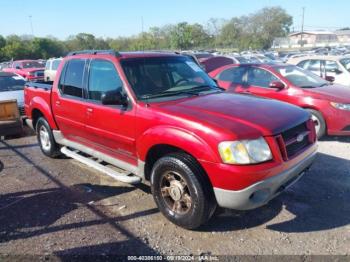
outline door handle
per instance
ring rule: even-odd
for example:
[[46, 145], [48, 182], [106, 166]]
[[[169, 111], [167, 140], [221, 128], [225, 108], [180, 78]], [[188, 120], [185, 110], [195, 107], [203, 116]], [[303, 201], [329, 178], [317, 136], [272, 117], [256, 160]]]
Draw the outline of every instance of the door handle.
[[56, 106], [60, 106], [61, 104], [62, 103], [58, 100], [55, 102]]
[[94, 112], [93, 111], [93, 109], [91, 108], [87, 108], [87, 112], [90, 113]]

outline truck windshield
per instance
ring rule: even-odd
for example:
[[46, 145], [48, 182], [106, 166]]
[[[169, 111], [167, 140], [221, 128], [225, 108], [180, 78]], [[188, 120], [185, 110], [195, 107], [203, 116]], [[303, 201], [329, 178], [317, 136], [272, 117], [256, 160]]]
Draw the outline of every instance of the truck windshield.
[[43, 68], [44, 66], [38, 62], [36, 61], [25, 61], [27, 62], [22, 62], [22, 68]]
[[129, 82], [139, 100], [141, 100], [164, 97], [171, 97], [176, 99], [180, 96], [187, 96], [198, 95], [201, 93], [217, 92], [221, 90], [217, 87], [215, 82], [192, 60], [189, 58], [181, 56], [177, 57], [158, 57], [136, 58], [131, 58], [123, 60], [121, 64]]
[[329, 84], [329, 82], [325, 80], [313, 73], [292, 65], [288, 65], [290, 66], [278, 67], [276, 69], [282, 76], [286, 78], [294, 85], [303, 88], [312, 88], [321, 87]]
[[22, 77], [18, 76], [0, 76], [0, 92], [13, 91], [22, 90], [24, 89], [25, 81]]
[[350, 58], [343, 58], [345, 59], [341, 59], [340, 62], [346, 69], [346, 70], [350, 72]]

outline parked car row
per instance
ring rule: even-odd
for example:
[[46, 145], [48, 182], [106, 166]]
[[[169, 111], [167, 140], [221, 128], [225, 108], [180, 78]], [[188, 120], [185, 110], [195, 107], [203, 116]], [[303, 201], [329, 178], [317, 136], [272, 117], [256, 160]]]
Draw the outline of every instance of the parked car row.
[[23, 77], [27, 81], [52, 81], [54, 80], [57, 69], [62, 58], [51, 58], [46, 61], [44, 60], [18, 60], [10, 62], [4, 62], [0, 64], [0, 71], [13, 73]]
[[[58, 71], [56, 76], [45, 76], [46, 83], [38, 82], [27, 82], [24, 89], [26, 121], [36, 132], [40, 147], [45, 156], [54, 157], [64, 154], [88, 165], [118, 180], [129, 183], [138, 183], [142, 179], [150, 181], [155, 202], [162, 213], [172, 222], [185, 228], [196, 228], [209, 220], [217, 206], [241, 210], [252, 209], [264, 205], [294, 183], [308, 170], [316, 155], [316, 140], [324, 135], [350, 135], [350, 88], [333, 83], [295, 65], [274, 62], [262, 63], [244, 62], [237, 64], [233, 58], [204, 52], [198, 53], [136, 52], [122, 53], [107, 51], [87, 51], [71, 52], [65, 59], [51, 59], [46, 62], [46, 70]], [[124, 171], [117, 171], [107, 165], [116, 166]], [[20, 76], [8, 73], [11, 78]]]
[[303, 57], [293, 58], [288, 60], [288, 64], [293, 64], [310, 71], [323, 78], [327, 80], [327, 77], [335, 83], [344, 85], [350, 87], [350, 57], [344, 56], [301, 56]]
[[22, 133], [22, 125], [21, 116], [23, 117], [25, 115], [24, 108], [24, 97], [23, 92], [25, 81], [25, 79], [18, 75], [11, 73], [4, 72], [0, 72], [0, 136], [15, 135]]
[[[62, 58], [53, 58], [46, 61], [44, 60], [22, 60], [10, 62], [4, 62], [0, 64], [0, 111], [4, 112], [10, 108], [12, 108], [14, 102], [16, 105], [19, 117], [24, 117], [24, 86], [26, 81], [54, 81], [57, 69]], [[18, 124], [18, 120], [12, 121], [6, 120], [6, 124], [4, 121], [4, 116], [0, 121], [0, 135], [6, 135], [10, 134], [12, 129], [13, 134], [18, 134], [18, 128], [22, 126]], [[45, 65], [45, 71], [43, 71], [43, 65]], [[13, 112], [9, 115], [15, 115]]]
[[22, 77], [13, 73], [4, 72], [0, 72], [0, 101], [15, 100], [17, 101], [18, 107], [21, 114], [21, 115], [25, 115], [24, 108], [24, 92], [23, 94], [24, 87], [26, 80]]
[[21, 76], [27, 80], [28, 81], [35, 81], [44, 80], [44, 71], [43, 64], [38, 61], [34, 60], [19, 60], [11, 62], [8, 66], [8, 67], [2, 69], [3, 72], [7, 72], [14, 73]]

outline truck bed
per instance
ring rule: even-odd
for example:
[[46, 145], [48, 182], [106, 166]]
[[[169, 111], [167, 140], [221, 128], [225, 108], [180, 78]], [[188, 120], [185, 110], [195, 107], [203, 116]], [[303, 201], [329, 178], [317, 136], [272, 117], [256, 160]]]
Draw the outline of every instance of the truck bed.
[[32, 114], [30, 105], [37, 103], [40, 103], [42, 107], [43, 106], [48, 107], [46, 108], [51, 108], [51, 102], [50, 104], [51, 96], [51, 91], [53, 84], [53, 82], [27, 82], [25, 85], [24, 91], [25, 103], [25, 111], [26, 115], [30, 118], [32, 118]]
[[47, 90], [51, 90], [53, 85], [53, 81], [46, 82], [42, 81], [37, 81], [39, 82], [27, 82], [25, 85], [25, 87], [31, 87], [36, 89], [40, 88], [38, 89], [43, 89], [47, 91]]

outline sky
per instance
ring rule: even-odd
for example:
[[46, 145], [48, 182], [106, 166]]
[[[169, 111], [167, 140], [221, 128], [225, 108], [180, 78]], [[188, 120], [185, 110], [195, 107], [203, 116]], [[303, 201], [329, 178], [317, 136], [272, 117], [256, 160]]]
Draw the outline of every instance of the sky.
[[228, 19], [238, 16], [251, 14], [264, 7], [273, 6], [280, 6], [293, 16], [294, 30], [300, 30], [302, 13], [302, 7], [305, 7], [305, 30], [312, 30], [320, 29], [331, 30], [350, 26], [349, 15], [350, 1], [343, 0], [324, 1], [320, 0], [218, 0], [122, 0], [33, 0], [0, 0], [0, 12], [1, 16], [0, 29], [0, 35], [7, 36], [13, 34], [21, 35], [30, 34], [41, 37], [52, 36], [65, 40], [68, 36], [83, 32], [93, 34], [98, 37], [112, 37], [136, 35], [142, 31], [142, 19], [145, 32], [149, 27], [184, 22], [205, 24], [211, 18], [221, 18]]

